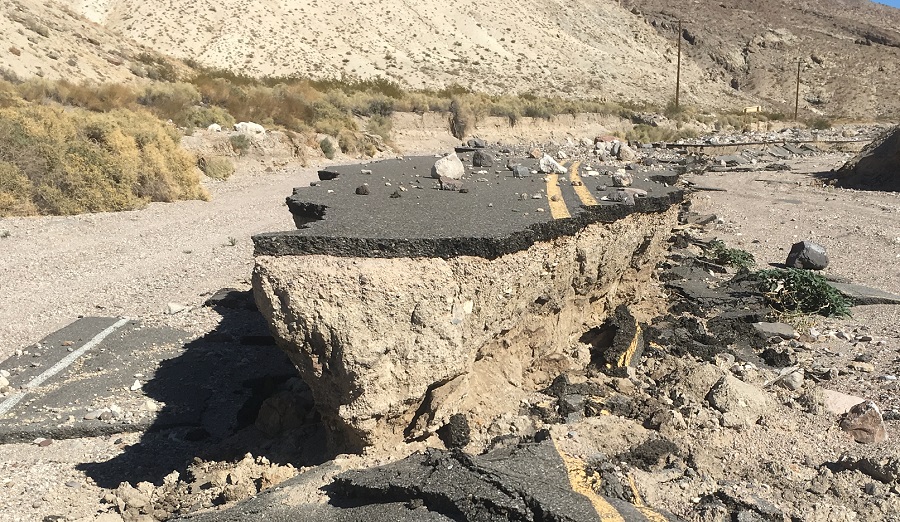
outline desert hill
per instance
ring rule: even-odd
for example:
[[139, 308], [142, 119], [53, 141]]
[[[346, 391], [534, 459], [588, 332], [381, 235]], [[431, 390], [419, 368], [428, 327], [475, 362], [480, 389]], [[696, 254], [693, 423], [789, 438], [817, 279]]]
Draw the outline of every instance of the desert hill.
[[385, 77], [411, 88], [440, 88], [456, 84], [487, 93], [529, 93], [665, 104], [673, 99], [678, 18], [688, 20], [681, 35], [684, 52], [682, 101], [703, 108], [735, 109], [759, 103], [767, 110], [792, 115], [798, 59], [801, 64], [801, 118], [822, 115], [867, 119], [898, 119], [900, 100], [895, 87], [900, 77], [900, 10], [863, 0], [701, 0], [673, 3], [660, 0], [612, 0], [563, 2], [543, 0], [458, 0], [409, 2], [393, 0], [341, 0], [288, 3], [271, 0], [59, 0], [60, 3], [17, 0], [4, 2], [0, 25], [0, 67], [21, 76], [122, 81], [161, 74], [142, 46], [172, 57], [257, 76], [304, 76], [316, 78]]
[[178, 65], [165, 59], [150, 49], [87, 19], [73, 9], [58, 3], [33, 0], [4, 0], [0, 6], [0, 73], [8, 79], [19, 78], [44, 77], [48, 79], [89, 80], [99, 82], [132, 82], [141, 77], [159, 77], [173, 74]]
[[665, 37], [677, 33], [677, 19], [689, 20], [683, 30], [684, 53], [702, 67], [738, 90], [759, 96], [763, 101], [789, 114], [793, 109], [798, 60], [801, 68], [801, 109], [861, 118], [884, 118], [896, 121], [900, 116], [900, 98], [896, 87], [900, 75], [900, 10], [866, 0], [756, 0], [752, 2], [737, 0], [699, 0], [674, 3], [661, 0], [623, 0], [623, 5], [641, 15]]
[[[541, 0], [506, 1], [430, 0], [411, 2], [392, 0], [341, 0], [288, 3], [270, 0], [250, 2], [243, 0], [70, 0], [71, 8], [104, 27], [180, 59], [194, 59], [203, 65], [234, 70], [254, 75], [330, 77], [387, 77], [412, 88], [439, 88], [455, 83], [487, 93], [528, 92], [618, 100], [627, 99], [656, 102], [673, 95], [675, 80], [675, 36], [666, 37], [613, 0], [560, 2]], [[711, 77], [690, 61], [684, 63], [685, 99], [706, 105], [720, 104], [730, 89], [720, 76]]]

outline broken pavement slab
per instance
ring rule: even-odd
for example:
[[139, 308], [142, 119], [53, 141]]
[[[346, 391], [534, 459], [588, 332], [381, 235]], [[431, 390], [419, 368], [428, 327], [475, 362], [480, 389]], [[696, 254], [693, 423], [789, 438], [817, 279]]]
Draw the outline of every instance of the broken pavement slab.
[[894, 294], [877, 289], [857, 284], [835, 282], [829, 281], [828, 284], [837, 290], [851, 301], [853, 305], [895, 305], [900, 304], [900, 295]]
[[[231, 433], [237, 423], [238, 411], [253, 393], [245, 382], [269, 375], [290, 375], [295, 371], [287, 359], [273, 346], [247, 346], [238, 339], [214, 335], [194, 340], [188, 332], [166, 327], [148, 327], [132, 319], [87, 317], [78, 320], [0, 363], [0, 368], [9, 372], [11, 393], [0, 399], [0, 443], [26, 441], [38, 438], [60, 439], [171, 428], [202, 428], [209, 436], [222, 437]], [[250, 353], [258, 354], [253, 365], [242, 363]]]
[[561, 452], [549, 437], [539, 442], [522, 442], [475, 456], [460, 452], [432, 449], [380, 467], [343, 472], [317, 490], [325, 494], [317, 503], [297, 502], [297, 498], [307, 497], [306, 491], [314, 488], [317, 477], [327, 476], [329, 467], [301, 474], [258, 496], [224, 511], [197, 515], [186, 519], [195, 522], [260, 519], [269, 520], [319, 520], [325, 522], [364, 520], [372, 522], [430, 520], [477, 520], [487, 522], [517, 520], [553, 520], [573, 522], [619, 521], [624, 522], [676, 522], [678, 518], [643, 505], [633, 505], [621, 500], [603, 497], [597, 493], [598, 479], [584, 462]]
[[[590, 223], [612, 223], [632, 213], [661, 212], [683, 199], [683, 190], [669, 185], [673, 178], [667, 174], [664, 182], [652, 181], [650, 171], [636, 174], [634, 187], [647, 192], [646, 197], [632, 198], [633, 206], [610, 200], [609, 195], [615, 193], [612, 178], [577, 161], [564, 163], [568, 174], [533, 175], [519, 180], [507, 169], [467, 169], [461, 183], [466, 192], [439, 190], [438, 180], [431, 178], [431, 168], [439, 158], [428, 156], [386, 160], [360, 165], [333, 166], [319, 172], [320, 181], [312, 187], [297, 187], [287, 201], [298, 230], [258, 234], [253, 237], [256, 255], [305, 255], [316, 254], [366, 257], [436, 257], [445, 258], [468, 255], [491, 259], [525, 249], [537, 242], [573, 234]], [[532, 170], [538, 167], [537, 160], [505, 156], [499, 163], [515, 162]], [[459, 154], [464, 165], [472, 165], [472, 153]], [[368, 195], [358, 195], [355, 189], [367, 183]]]

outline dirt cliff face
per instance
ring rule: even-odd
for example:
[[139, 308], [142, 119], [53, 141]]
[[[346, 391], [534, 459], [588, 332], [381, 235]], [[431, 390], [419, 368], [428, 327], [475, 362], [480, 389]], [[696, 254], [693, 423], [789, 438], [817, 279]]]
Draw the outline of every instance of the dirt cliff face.
[[546, 385], [562, 371], [585, 367], [590, 361], [589, 347], [578, 340], [583, 333], [603, 322], [618, 304], [638, 302], [676, 218], [675, 207], [663, 213], [633, 214], [612, 224], [591, 224], [578, 233], [491, 260], [476, 257], [383, 259], [322, 256], [257, 256], [253, 280], [255, 296], [281, 347], [287, 352], [312, 390], [319, 410], [331, 432], [331, 443], [335, 449], [357, 451], [368, 445], [389, 446], [401, 440], [426, 435], [444, 425], [451, 414], [465, 412], [476, 429], [504, 412], [514, 411], [525, 394]]

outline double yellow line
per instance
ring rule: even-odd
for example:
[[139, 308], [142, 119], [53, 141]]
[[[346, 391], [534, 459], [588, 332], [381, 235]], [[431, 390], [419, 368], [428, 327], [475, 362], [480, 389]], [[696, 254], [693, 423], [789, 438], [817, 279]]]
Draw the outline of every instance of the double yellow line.
[[[548, 174], [546, 184], [546, 192], [548, 197], [551, 216], [555, 219], [570, 218], [571, 215], [563, 198], [558, 174]], [[572, 183], [573, 189], [583, 205], [588, 206], [593, 206], [599, 204], [584, 183], [579, 174], [580, 162], [574, 161], [569, 168], [569, 178]]]

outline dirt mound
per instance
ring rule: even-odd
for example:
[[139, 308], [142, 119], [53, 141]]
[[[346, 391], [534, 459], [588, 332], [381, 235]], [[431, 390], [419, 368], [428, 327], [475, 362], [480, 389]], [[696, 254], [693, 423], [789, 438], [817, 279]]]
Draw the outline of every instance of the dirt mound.
[[863, 149], [860, 153], [845, 164], [837, 173], [838, 185], [842, 187], [859, 189], [900, 192], [900, 126], [888, 130]]

